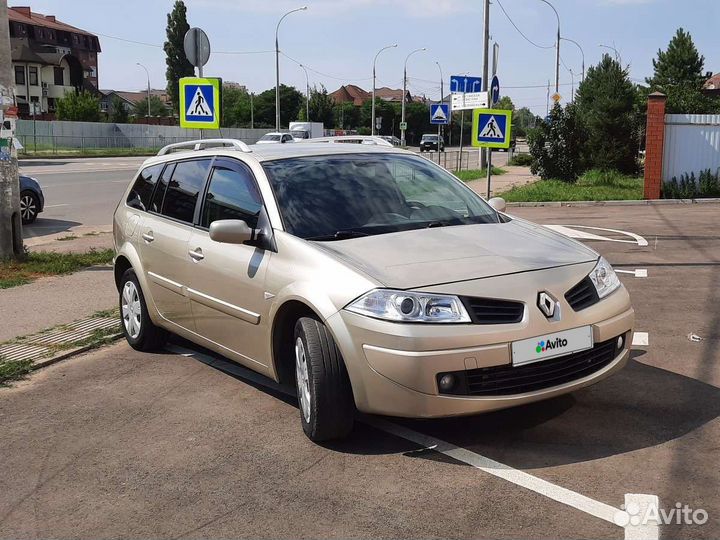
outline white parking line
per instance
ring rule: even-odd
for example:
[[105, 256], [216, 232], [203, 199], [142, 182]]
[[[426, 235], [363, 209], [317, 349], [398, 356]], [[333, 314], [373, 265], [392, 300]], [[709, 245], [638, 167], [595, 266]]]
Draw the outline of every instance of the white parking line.
[[[544, 225], [545, 227], [553, 230], [571, 238], [583, 240], [597, 240], [614, 242], [635, 244], [642, 247], [648, 246], [647, 240], [641, 236], [631, 232], [620, 230], [605, 228], [594, 227], [578, 225]], [[611, 238], [590, 232], [585, 232], [585, 230], [595, 231], [610, 232], [627, 236], [633, 240], [627, 240]], [[575, 229], [584, 229], [582, 232]]]
[[69, 206], [69, 204], [55, 204], [53, 205], [47, 205], [44, 207], [45, 209], [50, 208], [55, 208], [60, 207]]
[[649, 346], [649, 334], [646, 332], [634, 332], [633, 335], [632, 346], [640, 346], [645, 347]]
[[647, 269], [625, 270], [623, 270], [615, 268], [615, 272], [618, 273], [630, 274], [638, 278], [647, 278], [648, 274]]
[[[655, 540], [659, 538], [658, 526], [652, 527], [635, 526], [630, 523], [624, 524], [621, 518], [628, 515], [623, 508], [618, 508], [557, 485], [474, 452], [447, 442], [377, 417], [363, 415], [360, 421], [377, 429], [412, 442], [423, 448], [435, 451], [494, 476], [605, 521], [624, 529], [624, 538], [635, 540]], [[290, 396], [286, 389], [273, 381], [233, 362], [175, 345], [170, 345], [167, 350], [186, 357], [192, 357], [214, 367], [231, 366], [230, 372]], [[653, 495], [632, 495], [632, 497], [642, 497], [647, 501], [654, 501], [657, 507], [657, 497]], [[628, 495], [625, 495], [625, 504], [628, 500]]]

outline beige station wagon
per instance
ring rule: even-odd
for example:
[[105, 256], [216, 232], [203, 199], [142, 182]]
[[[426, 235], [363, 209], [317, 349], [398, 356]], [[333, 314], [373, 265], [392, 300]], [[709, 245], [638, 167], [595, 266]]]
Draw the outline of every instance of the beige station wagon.
[[539, 225], [505, 214], [501, 198], [486, 202], [446, 170], [413, 153], [379, 144], [311, 144], [247, 146], [239, 141], [220, 139], [170, 145], [145, 162], [128, 188], [114, 215], [115, 269], [124, 333], [130, 345], [143, 352], [161, 348], [170, 333], [179, 335], [281, 383], [296, 385], [303, 430], [314, 441], [343, 437], [351, 431], [356, 411], [404, 417], [439, 417], [474, 414], [537, 401], [573, 391], [599, 381], [622, 368], [628, 360], [634, 315], [628, 294], [608, 262], [586, 246]]

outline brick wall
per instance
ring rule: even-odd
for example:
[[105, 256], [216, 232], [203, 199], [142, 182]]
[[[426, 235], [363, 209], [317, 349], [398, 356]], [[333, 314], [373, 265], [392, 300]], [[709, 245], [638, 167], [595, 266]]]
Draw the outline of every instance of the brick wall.
[[659, 199], [661, 195], [663, 155], [665, 123], [665, 107], [667, 98], [663, 93], [656, 92], [649, 95], [647, 110], [646, 145], [644, 182], [644, 199]]

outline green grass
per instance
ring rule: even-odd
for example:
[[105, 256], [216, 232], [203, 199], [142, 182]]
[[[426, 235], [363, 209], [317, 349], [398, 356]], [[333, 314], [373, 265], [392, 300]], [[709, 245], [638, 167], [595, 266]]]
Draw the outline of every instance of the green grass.
[[[454, 171], [456, 172], [452, 173], [461, 180], [465, 182], [481, 179], [485, 179], [487, 175], [487, 169], [475, 169], [471, 170]], [[504, 169], [493, 167], [492, 170], [492, 175], [501, 175], [507, 173]]]
[[41, 276], [68, 274], [89, 266], [111, 263], [114, 253], [112, 249], [96, 250], [92, 249], [84, 253], [76, 253], [32, 252], [20, 260], [8, 259], [0, 262], [0, 290], [26, 284]]
[[0, 387], [4, 387], [9, 386], [9, 383], [19, 380], [24, 379], [32, 369], [33, 362], [29, 360], [13, 361], [15, 360], [5, 360], [0, 356]]
[[59, 158], [72, 157], [122, 157], [145, 156], [152, 156], [156, 154], [159, 149], [149, 148], [88, 148], [84, 149], [76, 148], [62, 148], [42, 147], [39, 144], [36, 152], [33, 148], [31, 143], [23, 151], [19, 152], [19, 157], [23, 159], [34, 158], [51, 158], [55, 157]]
[[598, 201], [621, 200], [638, 200], [643, 199], [643, 179], [625, 176], [613, 171], [607, 172], [596, 170], [587, 171], [575, 184], [566, 183], [558, 180], [541, 180], [531, 184], [512, 188], [500, 194], [507, 202], [542, 202], [565, 201]]
[[58, 241], [69, 241], [77, 239], [78, 237], [74, 235], [70, 234], [56, 239]]

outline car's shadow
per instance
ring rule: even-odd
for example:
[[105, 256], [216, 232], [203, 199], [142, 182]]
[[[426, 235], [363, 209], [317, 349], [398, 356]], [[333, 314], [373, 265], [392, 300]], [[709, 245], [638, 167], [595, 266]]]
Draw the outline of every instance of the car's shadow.
[[66, 231], [76, 226], [81, 225], [79, 222], [55, 219], [49, 219], [38, 217], [34, 223], [23, 225], [23, 238], [35, 238], [58, 233]]
[[20, 159], [18, 162], [19, 167], [47, 166], [65, 165], [69, 163], [69, 161], [61, 159], [48, 159], [44, 160], [36, 159]]
[[[519, 469], [543, 468], [594, 460], [656, 446], [690, 433], [720, 415], [720, 389], [691, 378], [645, 364], [638, 360], [645, 352], [633, 351], [631, 359], [626, 367], [614, 376], [575, 393], [531, 404], [475, 416], [428, 420], [388, 419], [390, 421], [478, 453]], [[356, 428], [346, 440], [323, 444], [330, 450], [351, 454], [379, 454], [403, 452], [410, 457], [457, 463], [441, 454], [420, 449], [413, 443], [395, 438], [363, 423], [361, 414]], [[230, 361], [183, 340], [184, 347], [204, 352], [215, 359], [207, 364], [297, 407], [293, 389], [285, 388]]]

